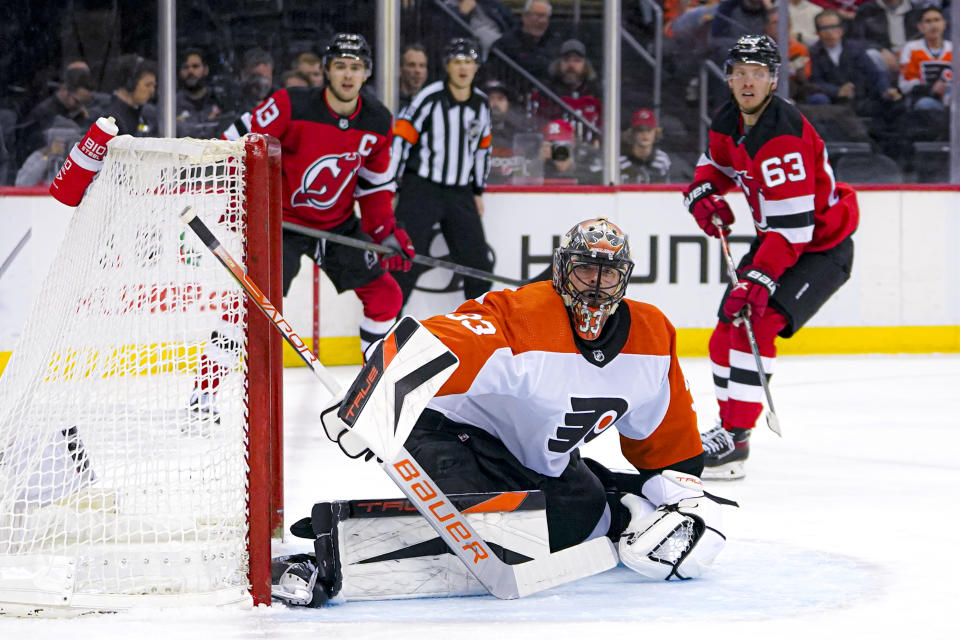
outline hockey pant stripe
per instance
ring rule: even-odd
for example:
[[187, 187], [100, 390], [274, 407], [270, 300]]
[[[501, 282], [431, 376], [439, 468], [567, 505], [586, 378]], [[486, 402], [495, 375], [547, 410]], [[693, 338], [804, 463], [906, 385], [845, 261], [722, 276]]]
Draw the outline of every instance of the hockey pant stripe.
[[[751, 429], [762, 412], [764, 394], [760, 381], [759, 372], [744, 329], [725, 322], [719, 322], [711, 336], [709, 348], [716, 395], [720, 411], [720, 418], [728, 426]], [[769, 308], [766, 313], [754, 321], [754, 331], [761, 357], [761, 362], [768, 380], [774, 369], [776, 350], [774, 341], [777, 334], [786, 324], [786, 319], [774, 309]]]
[[[747, 371], [758, 372], [756, 359], [751, 351], [741, 351], [734, 348], [729, 351], [729, 361], [730, 369], [738, 369], [742, 371]], [[775, 357], [765, 356], [761, 354], [760, 359], [764, 371], [768, 376], [772, 373]]]
[[726, 401], [728, 398], [728, 382], [730, 375], [730, 367], [722, 366], [714, 362], [711, 362], [715, 392], [718, 401]]
[[366, 317], [362, 317], [359, 324], [359, 333], [362, 353], [366, 353], [368, 348], [373, 344], [385, 337], [389, 330], [396, 322], [396, 318], [392, 318], [384, 321], [377, 321]]

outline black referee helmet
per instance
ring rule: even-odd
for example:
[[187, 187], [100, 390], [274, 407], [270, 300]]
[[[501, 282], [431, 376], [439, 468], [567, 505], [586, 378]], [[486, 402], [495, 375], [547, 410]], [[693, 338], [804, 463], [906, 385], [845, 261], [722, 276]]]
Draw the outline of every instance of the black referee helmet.
[[459, 37], [451, 40], [446, 47], [443, 60], [445, 66], [452, 60], [456, 58], [465, 58], [479, 63], [480, 52], [478, 45], [472, 39]]

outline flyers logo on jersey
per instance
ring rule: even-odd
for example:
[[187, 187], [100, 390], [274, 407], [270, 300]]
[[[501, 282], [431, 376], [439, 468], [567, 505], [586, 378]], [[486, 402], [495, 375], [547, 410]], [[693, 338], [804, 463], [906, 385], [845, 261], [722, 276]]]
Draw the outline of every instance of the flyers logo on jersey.
[[291, 196], [291, 206], [308, 206], [320, 209], [327, 209], [333, 206], [341, 196], [346, 187], [352, 183], [354, 177], [362, 164], [362, 155], [357, 152], [348, 152], [343, 154], [323, 156], [308, 167], [303, 173], [300, 186]]
[[600, 397], [584, 398], [572, 397], [570, 401], [572, 410], [564, 415], [564, 426], [558, 426], [554, 437], [547, 441], [548, 449], [555, 453], [566, 453], [577, 447], [581, 442], [586, 443], [597, 437], [609, 427], [617, 422], [626, 412], [629, 406], [625, 399], [616, 397]]

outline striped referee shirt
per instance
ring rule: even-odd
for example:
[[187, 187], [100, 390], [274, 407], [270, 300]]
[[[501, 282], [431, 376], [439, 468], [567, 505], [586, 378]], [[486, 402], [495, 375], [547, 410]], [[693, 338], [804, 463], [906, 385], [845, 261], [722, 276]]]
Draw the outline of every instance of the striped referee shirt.
[[478, 195], [484, 191], [490, 166], [491, 120], [487, 96], [475, 88], [467, 101], [461, 102], [456, 101], [442, 80], [425, 86], [398, 117], [394, 127], [394, 138], [391, 156], [391, 165], [398, 183], [405, 173], [414, 173], [424, 179], [443, 185], [469, 187]]

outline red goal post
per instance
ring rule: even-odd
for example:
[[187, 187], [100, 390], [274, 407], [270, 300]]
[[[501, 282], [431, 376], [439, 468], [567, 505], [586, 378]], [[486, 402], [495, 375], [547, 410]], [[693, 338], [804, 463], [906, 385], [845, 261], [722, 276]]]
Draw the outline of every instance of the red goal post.
[[[270, 604], [270, 542], [272, 537], [282, 537], [283, 518], [282, 339], [258, 310], [254, 302], [247, 298], [249, 376], [250, 382], [248, 403], [250, 440], [249, 451], [248, 535], [250, 592], [255, 604]], [[247, 273], [282, 310], [282, 188], [280, 143], [274, 138], [257, 134], [245, 136], [248, 231], [247, 236]]]

